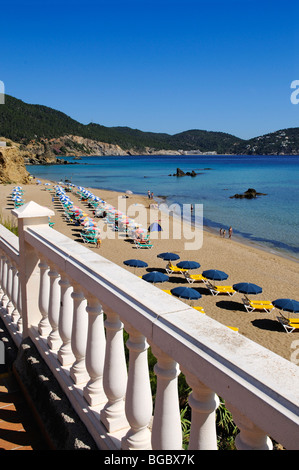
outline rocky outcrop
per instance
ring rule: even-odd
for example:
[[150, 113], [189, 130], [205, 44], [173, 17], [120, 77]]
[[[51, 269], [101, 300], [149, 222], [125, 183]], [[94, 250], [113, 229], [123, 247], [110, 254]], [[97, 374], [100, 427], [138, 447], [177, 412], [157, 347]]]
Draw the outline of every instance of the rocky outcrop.
[[0, 149], [0, 183], [4, 184], [7, 183], [24, 184], [29, 183], [29, 174], [25, 167], [24, 158], [24, 153], [16, 147], [7, 147]]
[[193, 177], [197, 175], [199, 173], [197, 173], [193, 170], [190, 172], [185, 172], [179, 168], [178, 167], [176, 173], [172, 174], [174, 175], [168, 175], [171, 176], [175, 176], [180, 177], [184, 176], [188, 175], [186, 176], [191, 176]]
[[266, 195], [265, 193], [261, 193], [256, 191], [255, 189], [251, 188], [250, 188], [242, 194], [235, 194], [234, 196], [230, 196], [230, 198], [235, 198], [242, 199], [244, 198], [249, 199], [253, 199], [257, 197], [257, 196]]

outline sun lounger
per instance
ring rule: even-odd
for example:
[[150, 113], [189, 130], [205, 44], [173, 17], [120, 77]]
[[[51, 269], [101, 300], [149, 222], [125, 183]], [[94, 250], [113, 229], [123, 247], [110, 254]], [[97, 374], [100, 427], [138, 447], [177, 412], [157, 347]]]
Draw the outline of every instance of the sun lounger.
[[188, 272], [188, 269], [183, 269], [176, 266], [171, 263], [168, 263], [165, 269], [166, 269], [167, 274], [178, 273], [182, 274]]
[[84, 243], [91, 243], [97, 245], [97, 237], [93, 236], [94, 235], [89, 235], [82, 232], [80, 234], [82, 239]]
[[277, 315], [277, 319], [287, 333], [291, 333], [294, 331], [295, 331], [299, 332], [299, 319], [295, 319], [290, 318], [290, 319], [287, 318], [282, 315], [278, 316]]
[[204, 307], [196, 306], [194, 307], [193, 308], [203, 314], [205, 314], [205, 312], [203, 308]]
[[227, 326], [226, 324], [227, 327], [236, 332], [240, 331], [239, 330], [239, 328], [237, 327]]
[[247, 298], [242, 298], [243, 303], [246, 310], [248, 313], [255, 311], [255, 310], [264, 311], [268, 313], [275, 308], [271, 302], [269, 301], [252, 301]]
[[221, 294], [229, 294], [227, 295], [232, 296], [237, 292], [231, 287], [233, 286], [215, 286], [208, 282], [206, 284], [207, 287], [214, 296]]
[[189, 274], [189, 272], [187, 271], [183, 273], [187, 281], [192, 284], [192, 283], [197, 282], [205, 282], [208, 280], [200, 274]]
[[135, 239], [134, 238], [134, 243], [137, 249], [138, 248], [152, 248], [153, 245], [149, 242], [147, 241], [145, 242], [139, 241]]

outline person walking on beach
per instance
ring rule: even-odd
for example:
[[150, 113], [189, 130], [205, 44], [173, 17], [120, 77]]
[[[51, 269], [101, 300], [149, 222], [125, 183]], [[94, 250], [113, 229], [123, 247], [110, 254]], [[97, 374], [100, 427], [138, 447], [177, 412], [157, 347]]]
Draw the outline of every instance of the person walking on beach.
[[231, 238], [232, 234], [232, 228], [230, 225], [229, 230], [229, 238]]
[[149, 189], [148, 191], [148, 197], [150, 200], [151, 197], [151, 193]]

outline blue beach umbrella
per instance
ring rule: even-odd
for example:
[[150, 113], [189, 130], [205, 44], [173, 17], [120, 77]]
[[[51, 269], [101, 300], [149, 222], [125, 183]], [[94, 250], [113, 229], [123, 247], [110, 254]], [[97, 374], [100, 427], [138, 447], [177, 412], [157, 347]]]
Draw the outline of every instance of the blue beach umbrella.
[[158, 271], [153, 271], [151, 272], [146, 274], [142, 276], [142, 279], [146, 280], [146, 281], [155, 283], [160, 282], [164, 282], [169, 280], [169, 277], [163, 273], [162, 273]]
[[149, 232], [158, 231], [162, 231], [162, 228], [160, 224], [156, 222], [155, 222], [151, 224], [148, 229]]
[[275, 307], [281, 310], [287, 311], [289, 312], [298, 313], [299, 311], [299, 302], [293, 299], [281, 298], [282, 299], [278, 299], [272, 302]]
[[180, 259], [180, 256], [174, 253], [166, 252], [165, 253], [161, 253], [156, 256], [159, 258], [163, 258], [161, 259], [166, 260], [168, 261]]
[[216, 281], [220, 281], [224, 280], [228, 278], [228, 274], [222, 271], [213, 269], [209, 269], [211, 270], [206, 270], [202, 272], [202, 276], [203, 276], [208, 279]]
[[196, 269], [200, 267], [200, 264], [198, 262], [192, 261], [182, 261], [178, 263], [177, 264], [176, 266], [182, 269]]
[[147, 263], [141, 260], [135, 259], [132, 259], [124, 261], [124, 264], [128, 266], [141, 268], [142, 267], [147, 267], [148, 265]]
[[240, 293], [247, 294], [258, 294], [262, 292], [262, 288], [259, 286], [255, 284], [251, 283], [242, 282], [240, 283], [234, 284], [233, 287], [234, 290]]
[[181, 298], [193, 300], [201, 298], [201, 294], [196, 290], [192, 288], [180, 286], [181, 287], [178, 287], [171, 289], [171, 293], [176, 296]]

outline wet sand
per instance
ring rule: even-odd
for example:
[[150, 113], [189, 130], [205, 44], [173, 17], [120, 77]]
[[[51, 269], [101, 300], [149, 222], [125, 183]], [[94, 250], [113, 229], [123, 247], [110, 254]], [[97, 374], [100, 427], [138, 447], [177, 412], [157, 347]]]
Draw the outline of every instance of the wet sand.
[[[299, 263], [235, 239], [222, 238], [218, 235], [199, 228], [184, 227], [180, 219], [171, 217], [156, 209], [149, 210], [150, 200], [146, 197], [132, 194], [125, 198], [123, 193], [96, 189], [90, 189], [92, 193], [120, 209], [128, 208], [129, 216], [142, 223], [143, 227], [147, 228], [151, 222], [157, 222], [162, 226], [163, 232], [152, 232], [151, 237], [153, 247], [149, 249], [137, 249], [131, 239], [123, 233], [113, 232], [101, 218], [96, 219], [101, 228], [102, 236], [101, 248], [97, 248], [93, 245], [85, 245], [93, 251], [107, 258], [127, 270], [140, 276], [152, 270], [165, 271], [166, 262], [156, 256], [160, 253], [167, 251], [177, 253], [181, 260], [198, 261], [201, 266], [189, 274], [198, 274], [207, 269], [218, 269], [226, 272], [229, 276], [226, 281], [215, 283], [221, 285], [232, 285], [239, 282], [251, 282], [263, 287], [263, 292], [256, 296], [248, 296], [255, 300], [274, 300], [278, 298], [293, 298], [299, 301]], [[294, 341], [299, 339], [297, 331], [288, 335], [275, 318], [280, 313], [276, 308], [270, 313], [255, 311], [247, 314], [242, 302], [243, 294], [237, 293], [231, 297], [224, 295], [213, 296], [204, 284], [199, 282], [190, 285], [182, 274], [172, 274], [167, 282], [155, 285], [161, 289], [170, 289], [177, 286], [194, 287], [202, 296], [199, 300], [193, 301], [191, 305], [203, 307], [206, 314], [223, 324], [239, 328], [238, 333], [291, 361], [294, 354]], [[25, 202], [32, 200], [55, 211], [53, 218], [54, 228], [79, 243], [83, 243], [80, 235], [81, 227], [67, 222], [64, 218], [62, 205], [55, 196], [53, 183], [49, 186], [44, 186], [45, 180], [40, 184], [23, 185]], [[13, 206], [9, 198], [14, 185], [1, 185], [0, 200], [4, 219], [12, 218], [11, 213]], [[122, 262], [133, 257], [148, 262], [148, 267], [137, 269], [126, 266]], [[92, 209], [75, 194], [69, 193], [71, 200], [92, 217]], [[179, 232], [194, 237], [187, 241], [183, 235], [180, 239], [175, 238]], [[186, 243], [191, 245], [191, 249], [186, 249]]]

